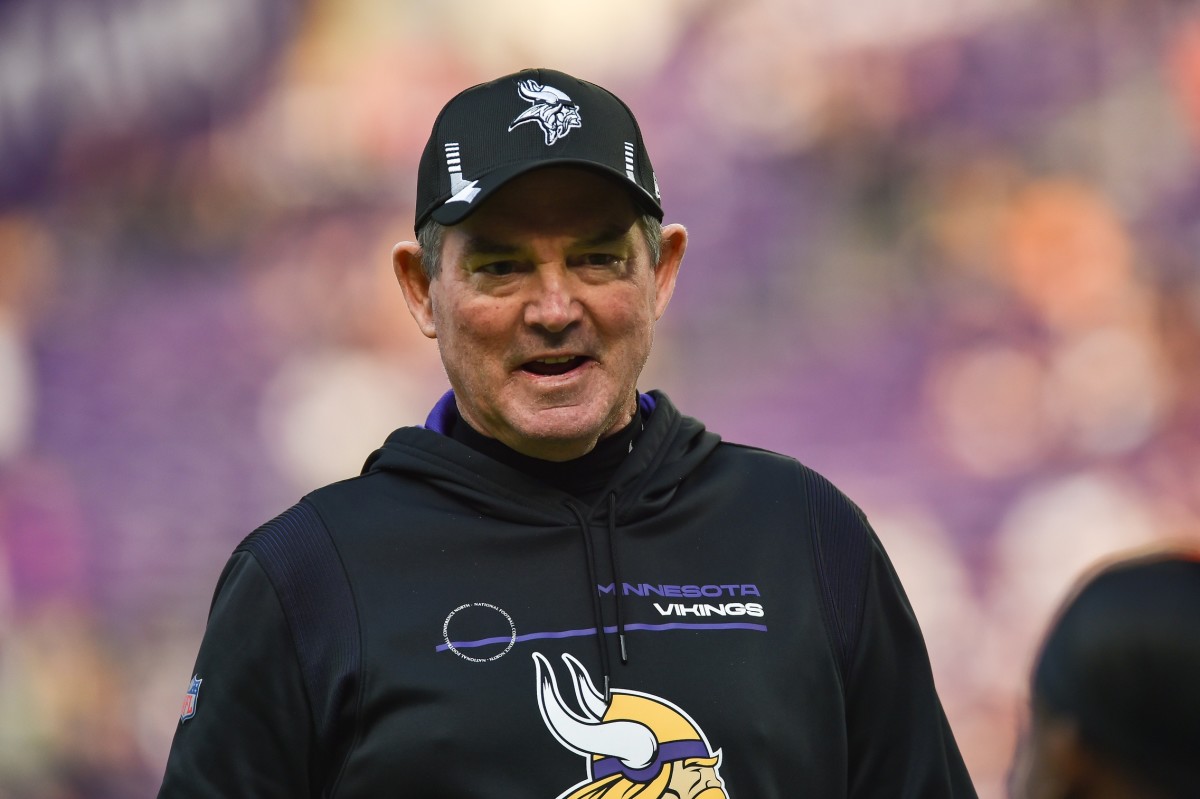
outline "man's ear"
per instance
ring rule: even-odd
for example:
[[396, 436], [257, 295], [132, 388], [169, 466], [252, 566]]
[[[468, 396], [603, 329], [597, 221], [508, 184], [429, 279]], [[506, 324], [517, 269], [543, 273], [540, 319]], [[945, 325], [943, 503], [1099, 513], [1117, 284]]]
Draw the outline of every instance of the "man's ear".
[[421, 247], [414, 241], [404, 241], [395, 245], [392, 254], [394, 271], [410, 312], [422, 333], [429, 338], [436, 338], [436, 328], [434, 322], [430, 290], [431, 282], [424, 270], [421, 255]]
[[681, 224], [670, 224], [662, 227], [662, 246], [660, 258], [655, 268], [656, 295], [655, 300], [655, 319], [660, 318], [665, 311], [673, 293], [681, 264], [685, 253], [688, 238], [686, 229]]

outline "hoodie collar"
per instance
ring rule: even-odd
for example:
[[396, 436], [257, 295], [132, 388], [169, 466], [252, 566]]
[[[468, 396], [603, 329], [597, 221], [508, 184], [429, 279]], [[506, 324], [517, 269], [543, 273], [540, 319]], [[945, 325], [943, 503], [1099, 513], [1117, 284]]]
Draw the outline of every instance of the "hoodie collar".
[[[481, 454], [444, 434], [456, 412], [452, 393], [445, 394], [434, 407], [423, 427], [403, 427], [392, 433], [382, 447], [370, 455], [363, 468], [364, 474], [378, 472], [406, 474], [437, 485], [476, 506], [480, 511], [503, 518], [545, 523], [562, 519], [563, 503], [570, 495]], [[618, 467], [609, 482], [620, 498], [616, 510], [624, 520], [654, 515], [668, 504], [685, 477], [706, 459], [721, 440], [698, 421], [679, 413], [664, 392], [652, 391], [638, 397], [645, 424], [633, 450]]]
[[442, 433], [482, 454], [569, 494], [590, 506], [601, 498], [613, 475], [633, 448], [634, 443], [644, 424], [640, 405], [636, 415], [624, 428], [600, 440], [591, 451], [575, 459], [559, 462], [545, 460], [521, 454], [496, 439], [482, 435], [467, 423], [451, 402], [453, 418], [447, 430], [445, 409], [439, 410], [438, 424]]

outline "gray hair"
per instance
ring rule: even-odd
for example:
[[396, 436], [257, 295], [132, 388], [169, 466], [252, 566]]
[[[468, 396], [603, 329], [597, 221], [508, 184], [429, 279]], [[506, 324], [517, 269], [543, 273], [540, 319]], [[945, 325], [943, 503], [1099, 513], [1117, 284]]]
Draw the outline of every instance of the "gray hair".
[[[432, 280], [439, 274], [441, 263], [441, 254], [446, 227], [429, 218], [417, 232], [417, 241], [420, 246], [423, 270], [428, 278]], [[662, 224], [657, 218], [649, 214], [643, 214], [636, 222], [641, 230], [650, 254], [652, 264], [658, 265], [662, 252]]]

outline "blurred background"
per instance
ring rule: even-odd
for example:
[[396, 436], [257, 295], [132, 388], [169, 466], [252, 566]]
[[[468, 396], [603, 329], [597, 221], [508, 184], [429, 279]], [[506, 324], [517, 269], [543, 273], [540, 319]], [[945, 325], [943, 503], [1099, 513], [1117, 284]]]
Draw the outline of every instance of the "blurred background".
[[999, 797], [1021, 719], [1029, 661], [1050, 613], [1083, 568], [1127, 549], [1200, 539], [1200, 9], [1183, 0], [871, 0], [842, 4], [804, 0], [607, 0], [603, 4], [545, 0], [0, 0], [0, 798], [57, 799], [152, 796], [162, 771], [217, 576], [240, 538], [319, 484], [351, 475], [393, 427], [420, 422], [446, 386], [434, 345], [417, 334], [390, 271], [391, 244], [410, 237], [416, 163], [438, 107], [460, 88], [527, 66], [556, 66], [612, 88], [636, 110], [654, 160], [668, 218], [689, 225], [692, 246], [641, 388], [660, 387], [725, 438], [785, 451], [828, 476], [865, 509], [900, 570], [925, 632], [943, 701], [982, 797]]

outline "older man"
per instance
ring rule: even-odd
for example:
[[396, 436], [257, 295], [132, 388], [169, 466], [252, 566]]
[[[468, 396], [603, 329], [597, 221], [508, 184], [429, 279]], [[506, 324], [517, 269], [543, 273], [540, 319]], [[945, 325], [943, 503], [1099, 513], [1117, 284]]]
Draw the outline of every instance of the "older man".
[[[416, 240], [393, 249], [395, 273], [418, 328], [436, 340], [451, 387], [421, 427], [401, 427], [369, 458], [361, 476], [316, 491], [248, 537], [235, 551], [220, 580], [159, 796], [640, 796], [970, 797], [974, 793], [935, 692], [920, 632], [886, 556], [859, 509], [819, 475], [783, 455], [725, 443], [657, 392], [639, 393], [636, 383], [651, 348], [654, 326], [671, 298], [688, 238], [683, 226], [663, 224], [658, 186], [636, 121], [622, 101], [600, 87], [554, 70], [531, 70], [468, 89], [451, 100], [436, 121], [418, 171]], [[574, 701], [563, 700], [551, 663], [561, 661], [571, 671]]]

